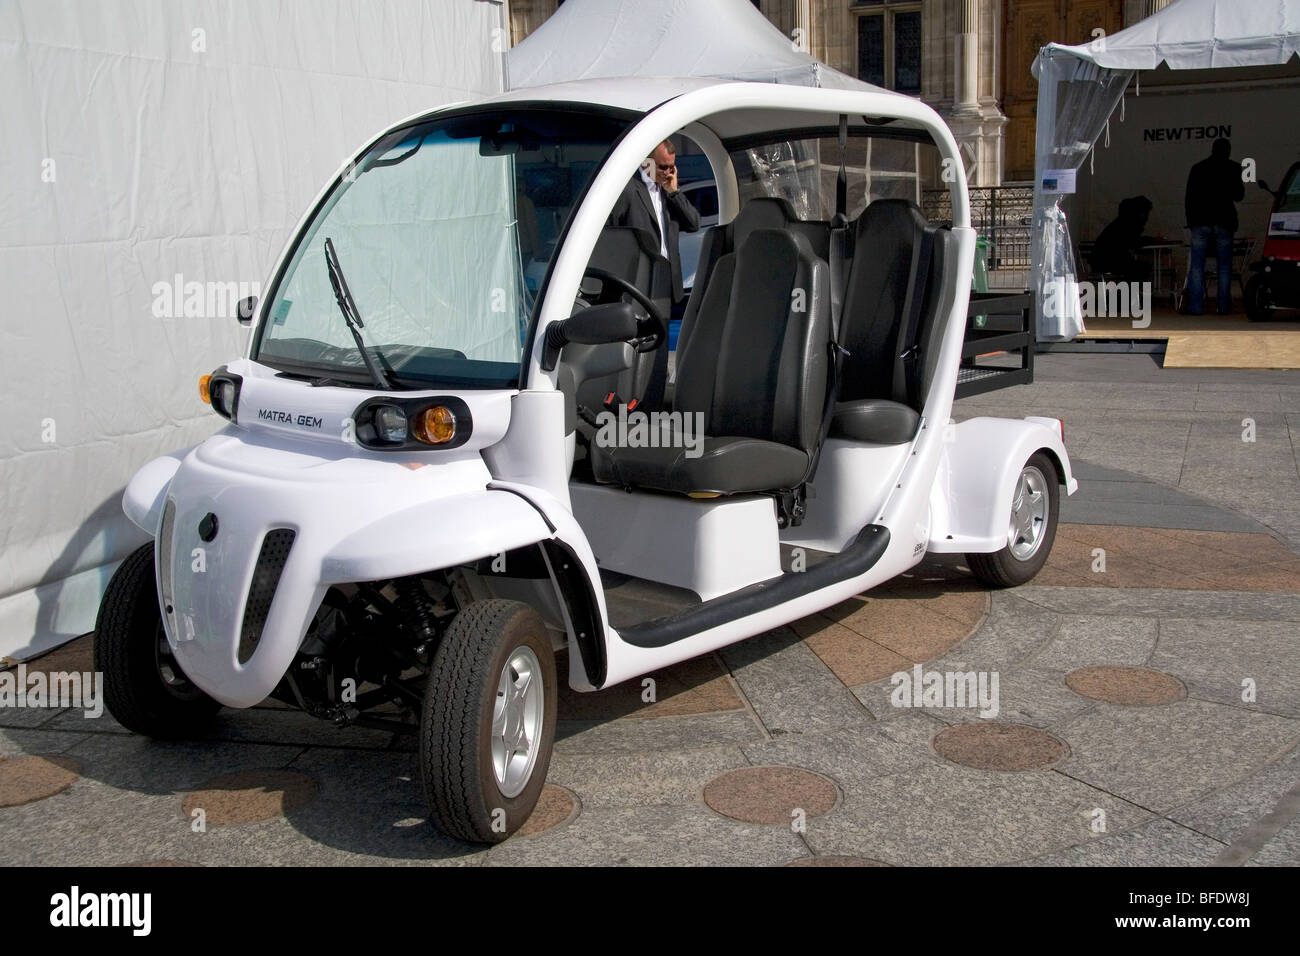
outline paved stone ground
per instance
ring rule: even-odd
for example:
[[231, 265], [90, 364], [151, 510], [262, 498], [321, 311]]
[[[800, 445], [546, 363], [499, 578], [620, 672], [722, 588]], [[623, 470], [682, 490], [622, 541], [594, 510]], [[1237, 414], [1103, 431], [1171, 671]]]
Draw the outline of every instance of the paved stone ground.
[[[367, 729], [342, 732], [280, 707], [224, 713], [211, 740], [165, 745], [125, 734], [107, 716], [92, 721], [73, 711], [0, 709], [0, 864], [173, 862], [204, 864], [751, 864], [1296, 865], [1300, 860], [1300, 485], [1295, 438], [1300, 422], [1300, 377], [1295, 373], [1164, 372], [1144, 356], [1041, 356], [1037, 384], [960, 402], [957, 413], [1064, 416], [1083, 491], [1065, 504], [1053, 558], [1033, 585], [992, 594], [976, 586], [957, 561], [928, 562], [908, 577], [787, 627], [656, 675], [658, 700], [645, 705], [638, 684], [562, 699], [557, 747], [542, 804], [522, 834], [488, 851], [447, 840], [425, 822], [412, 741]], [[924, 671], [996, 673], [998, 714], [984, 719], [972, 707], [895, 707], [892, 674]], [[48, 670], [89, 669], [85, 639], [39, 661]], [[193, 810], [206, 813], [207, 832], [192, 831]], [[1254, 420], [1254, 442], [1241, 441], [1246, 417]]]

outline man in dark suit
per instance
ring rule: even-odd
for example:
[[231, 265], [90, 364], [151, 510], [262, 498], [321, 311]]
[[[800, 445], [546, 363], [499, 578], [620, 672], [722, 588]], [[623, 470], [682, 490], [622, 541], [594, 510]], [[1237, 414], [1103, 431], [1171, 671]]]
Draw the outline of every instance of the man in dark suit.
[[699, 213], [678, 190], [677, 171], [675, 163], [675, 149], [670, 141], [666, 140], [658, 145], [636, 175], [631, 179], [613, 208], [608, 221], [609, 225], [639, 229], [651, 235], [660, 252], [670, 263], [674, 303], [680, 301], [684, 293], [678, 239], [680, 231], [695, 232], [699, 227]]

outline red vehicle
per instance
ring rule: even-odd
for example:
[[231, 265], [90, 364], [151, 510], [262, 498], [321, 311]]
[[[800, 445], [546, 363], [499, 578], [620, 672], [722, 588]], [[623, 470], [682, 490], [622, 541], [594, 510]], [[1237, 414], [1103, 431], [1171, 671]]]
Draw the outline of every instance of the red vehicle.
[[1250, 320], [1265, 321], [1275, 318], [1275, 310], [1300, 308], [1300, 161], [1291, 166], [1285, 175], [1280, 189], [1273, 191], [1262, 181], [1258, 184], [1273, 195], [1274, 202], [1262, 259], [1249, 266], [1254, 273], [1245, 288], [1245, 306]]

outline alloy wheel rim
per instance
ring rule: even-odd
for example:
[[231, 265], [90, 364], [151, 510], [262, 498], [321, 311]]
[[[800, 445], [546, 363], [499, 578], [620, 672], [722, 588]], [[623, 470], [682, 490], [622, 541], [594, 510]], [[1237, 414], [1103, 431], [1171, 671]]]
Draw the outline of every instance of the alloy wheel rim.
[[1008, 532], [1008, 542], [1011, 555], [1018, 561], [1028, 561], [1036, 555], [1042, 544], [1047, 522], [1049, 494], [1045, 477], [1036, 466], [1026, 466], [1021, 472], [1013, 499]]
[[512, 652], [499, 675], [492, 720], [491, 754], [495, 781], [503, 796], [511, 798], [522, 792], [531, 778], [539, 753], [545, 702], [540, 663], [531, 648], [522, 645]]
[[184, 673], [179, 665], [171, 648], [161, 622], [159, 622], [155, 636], [155, 661], [158, 673], [164, 688], [170, 696], [186, 701], [200, 698], [203, 694]]

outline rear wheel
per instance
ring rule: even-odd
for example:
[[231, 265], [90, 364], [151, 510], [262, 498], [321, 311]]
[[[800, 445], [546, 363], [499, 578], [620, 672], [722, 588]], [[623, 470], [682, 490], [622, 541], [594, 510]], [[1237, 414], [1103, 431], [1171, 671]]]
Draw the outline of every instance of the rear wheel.
[[98, 613], [94, 642], [94, 668], [103, 675], [105, 703], [110, 714], [126, 729], [154, 738], [176, 740], [201, 735], [208, 727], [221, 706], [192, 683], [176, 661], [164, 632], [154, 576], [154, 547], [152, 543], [138, 549], [125, 560], [110, 581]]
[[549, 635], [537, 611], [520, 602], [488, 599], [465, 606], [450, 625], [435, 654], [430, 671], [420, 725], [420, 768], [432, 820], [449, 835], [468, 842], [497, 843], [507, 838], [527, 820], [537, 804], [548, 771], [555, 730], [556, 696], [555, 662]]
[[1251, 321], [1267, 321], [1273, 319], [1273, 297], [1271, 289], [1267, 281], [1263, 275], [1257, 273], [1248, 281], [1244, 291], [1245, 307], [1248, 316]]
[[1008, 521], [1007, 545], [995, 553], [967, 554], [967, 562], [974, 576], [986, 585], [1000, 588], [1021, 585], [1032, 579], [1045, 564], [1054, 541], [1059, 509], [1057, 472], [1054, 464], [1046, 452], [1035, 452], [1024, 465], [1017, 480]]

